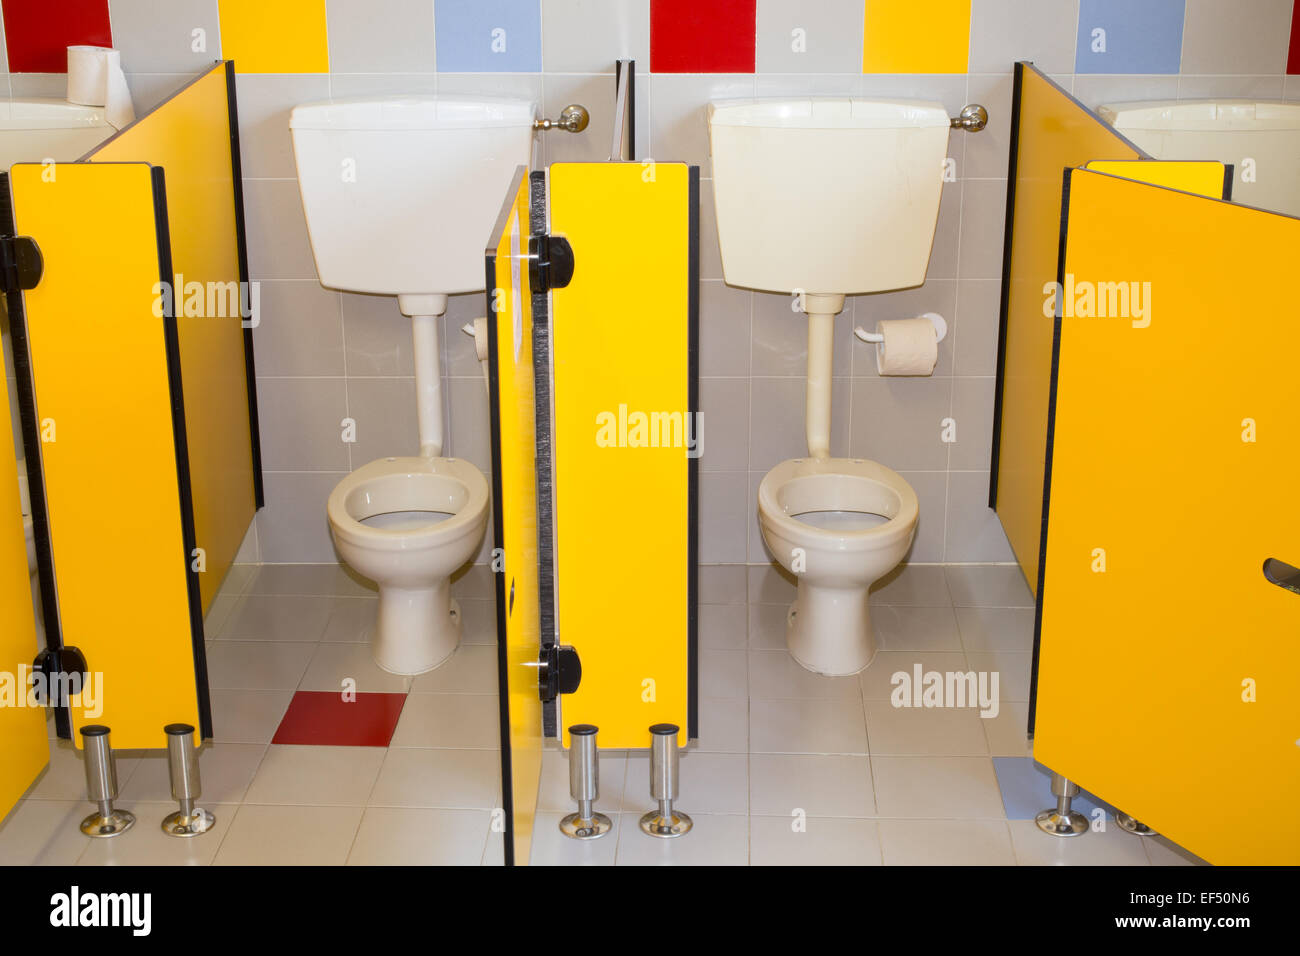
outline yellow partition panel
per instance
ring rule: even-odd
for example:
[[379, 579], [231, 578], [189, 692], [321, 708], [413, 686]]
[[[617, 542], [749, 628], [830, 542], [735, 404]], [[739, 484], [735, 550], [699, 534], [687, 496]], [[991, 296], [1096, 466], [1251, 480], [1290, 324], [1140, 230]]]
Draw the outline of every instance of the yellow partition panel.
[[1230, 186], [1228, 165], [1218, 161], [1178, 161], [1135, 160], [1131, 161], [1091, 161], [1082, 166], [1086, 169], [1191, 193], [1209, 198], [1220, 199], [1224, 198]]
[[[0, 454], [0, 821], [4, 818], [48, 762], [49, 746], [45, 710], [29, 697], [27, 679], [39, 649], [37, 639], [15, 458], [7, 452]], [[0, 362], [0, 422], [10, 421], [9, 397], [4, 366]]]
[[543, 730], [537, 668], [541, 646], [539, 591], [536, 414], [533, 360], [533, 320], [528, 268], [529, 180], [521, 166], [487, 249], [489, 395], [493, 445], [493, 515], [495, 576], [502, 747], [502, 783], [505, 815], [505, 864], [528, 864], [539, 789]]
[[1141, 159], [1141, 152], [1030, 64], [1017, 63], [1015, 68], [1006, 245], [1003, 282], [990, 499], [1031, 589], [1036, 589], [1041, 532], [1042, 500], [1053, 333], [1052, 315], [1047, 288], [1057, 279], [1063, 170], [1095, 159]]
[[1199, 855], [1217, 864], [1300, 864], [1300, 822], [1291, 810], [1300, 799], [1300, 594], [1270, 580], [1264, 565], [1270, 559], [1300, 567], [1300, 515], [1291, 492], [1300, 469], [1300, 425], [1294, 354], [1296, 311], [1290, 276], [1300, 241], [1300, 220], [1088, 171], [1070, 173], [1062, 279], [1076, 290], [1059, 321], [1058, 371], [1052, 420], [1046, 542], [1041, 602], [1035, 758]]
[[252, 298], [241, 295], [241, 280], [247, 279], [241, 258], [238, 152], [232, 148], [234, 73], [229, 62], [218, 64], [87, 156], [91, 162], [146, 161], [165, 170], [168, 212], [171, 220], [172, 290], [177, 321], [196, 541], [201, 553], [199, 581], [203, 609], [206, 614], [239, 549], [258, 506], [260, 473], [251, 373], [251, 332], [243, 327], [242, 310]]
[[42, 251], [45, 273], [10, 314], [30, 357], [48, 519], [63, 644], [83, 652], [97, 692], [93, 703], [73, 697], [73, 730], [91, 722], [110, 725], [115, 748], [165, 747], [165, 723], [207, 724], [206, 707], [200, 707], [196, 672], [202, 669], [203, 643], [196, 585], [191, 589], [188, 568], [194, 538], [187, 503], [185, 436], [181, 396], [174, 320], [155, 311], [157, 283], [171, 271], [167, 253], [167, 223], [162, 172], [144, 163], [74, 163], [53, 167], [18, 163], [10, 174], [16, 232], [34, 239]]
[[683, 745], [694, 728], [695, 464], [690, 444], [696, 433], [696, 244], [697, 169], [676, 163], [563, 164], [549, 169], [550, 232], [571, 244], [575, 266], [571, 283], [552, 292], [553, 431], [556, 617], [560, 642], [575, 648], [582, 663], [582, 681], [576, 692], [561, 699], [563, 724], [597, 724], [600, 747], [648, 748], [652, 723], [676, 723]]

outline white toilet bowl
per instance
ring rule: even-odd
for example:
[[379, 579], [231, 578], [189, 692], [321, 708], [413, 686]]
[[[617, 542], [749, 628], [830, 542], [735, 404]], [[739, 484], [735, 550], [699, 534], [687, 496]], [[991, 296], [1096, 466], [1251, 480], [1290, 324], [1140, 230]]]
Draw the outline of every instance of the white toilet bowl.
[[379, 592], [378, 615], [371, 643], [375, 663], [387, 672], [414, 676], [435, 668], [457, 649], [461, 633], [460, 610], [450, 598], [450, 574], [478, 553], [488, 520], [489, 488], [481, 472], [471, 463], [455, 458], [397, 457], [374, 461], [351, 473], [334, 488], [327, 502], [328, 519], [339, 555], [350, 567], [378, 584]]
[[787, 616], [787, 646], [792, 656], [806, 669], [831, 676], [852, 675], [869, 665], [877, 647], [867, 605], [870, 586], [900, 563], [913, 541], [919, 514], [917, 495], [901, 476], [885, 466], [864, 459], [806, 458], [783, 461], [766, 474], [759, 485], [758, 510], [762, 537], [776, 560], [799, 580], [796, 599]]

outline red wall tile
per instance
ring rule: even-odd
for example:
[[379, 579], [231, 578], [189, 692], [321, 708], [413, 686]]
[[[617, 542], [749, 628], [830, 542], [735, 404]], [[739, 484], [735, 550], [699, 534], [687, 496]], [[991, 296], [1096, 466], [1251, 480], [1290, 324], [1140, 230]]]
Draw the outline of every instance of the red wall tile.
[[755, 68], [756, 0], [651, 0], [651, 71], [666, 73], [753, 73]]
[[64, 73], [67, 67], [66, 47], [73, 45], [112, 46], [108, 0], [8, 0], [3, 0], [3, 15], [10, 72], [35, 72]]
[[1293, 16], [1291, 30], [1290, 49], [1287, 70], [1287, 74], [1300, 75], [1300, 0], [1296, 0]]

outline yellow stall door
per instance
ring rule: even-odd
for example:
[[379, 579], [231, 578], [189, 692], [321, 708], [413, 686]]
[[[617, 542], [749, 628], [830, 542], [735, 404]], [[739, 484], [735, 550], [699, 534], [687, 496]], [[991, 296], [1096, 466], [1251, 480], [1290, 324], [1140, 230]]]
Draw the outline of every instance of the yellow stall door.
[[1073, 288], [1060, 316], [1056, 388], [1051, 419], [1034, 758], [1209, 861], [1218, 864], [1298, 864], [1300, 856], [1300, 710], [1300, 511], [1293, 496], [1300, 455], [1295, 337], [1300, 323], [1291, 279], [1300, 242], [1300, 220], [1091, 171], [1075, 170], [1069, 176], [1061, 282]]
[[176, 324], [159, 299], [160, 283], [171, 276], [163, 171], [144, 163], [75, 163], [52, 166], [18, 163], [9, 173], [17, 234], [34, 238], [42, 253], [45, 273], [9, 315], [27, 349], [30, 362], [62, 644], [82, 651], [94, 690], [71, 703], [73, 738], [80, 747], [80, 726], [108, 724], [116, 749], [165, 747], [164, 725], [174, 722], [208, 726], [198, 582], [190, 571], [194, 541]]
[[[48, 762], [48, 739], [45, 711], [39, 699], [30, 697], [28, 680], [38, 649], [24, 531], [21, 512], [16, 463], [5, 442], [6, 451], [0, 454], [0, 822]], [[9, 394], [4, 366], [0, 362], [0, 422], [10, 422]]]

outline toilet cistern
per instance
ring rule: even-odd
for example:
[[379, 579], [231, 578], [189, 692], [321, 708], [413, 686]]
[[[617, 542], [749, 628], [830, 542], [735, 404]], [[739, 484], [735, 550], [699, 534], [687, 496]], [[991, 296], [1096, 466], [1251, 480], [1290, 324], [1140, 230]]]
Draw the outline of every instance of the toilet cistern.
[[808, 323], [805, 423], [809, 456], [780, 462], [760, 482], [757, 507], [763, 540], [777, 562], [797, 577], [797, 596], [787, 615], [786, 640], [790, 654], [806, 668], [827, 675], [850, 675], [869, 665], [876, 650], [867, 597], [870, 586], [905, 558], [915, 534], [920, 510], [915, 492], [897, 472], [872, 461], [831, 457], [830, 438], [834, 316], [844, 308], [845, 296], [919, 286], [924, 282], [937, 220], [950, 128], [980, 130], [988, 118], [982, 108], [969, 107], [955, 120], [937, 103], [846, 98], [751, 99], [709, 105], [708, 117], [716, 213], [725, 282], [762, 291], [796, 294]]

